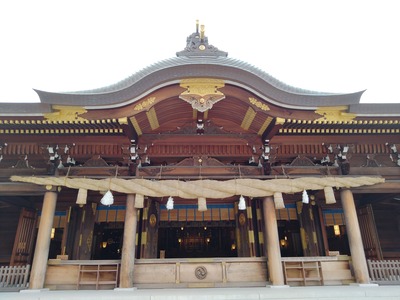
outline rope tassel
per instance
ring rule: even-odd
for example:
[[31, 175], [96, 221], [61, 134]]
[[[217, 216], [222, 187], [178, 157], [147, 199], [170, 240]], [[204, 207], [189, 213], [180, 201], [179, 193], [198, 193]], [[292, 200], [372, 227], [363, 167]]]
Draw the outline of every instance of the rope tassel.
[[135, 208], [143, 208], [144, 206], [144, 195], [140, 194], [136, 194], [135, 199]]
[[285, 206], [283, 198], [282, 193], [278, 192], [275, 192], [273, 196], [274, 196], [274, 199], [275, 209], [281, 209], [285, 208]]
[[86, 189], [80, 188], [78, 191], [76, 202], [76, 204], [80, 205], [81, 206], [85, 205], [87, 202], [87, 196], [88, 190]]
[[336, 201], [334, 193], [333, 188], [329, 186], [325, 187], [324, 188], [324, 192], [325, 196], [326, 204], [331, 204], [336, 203]]
[[207, 211], [207, 209], [206, 198], [202, 197], [199, 197], [198, 200], [198, 211]]

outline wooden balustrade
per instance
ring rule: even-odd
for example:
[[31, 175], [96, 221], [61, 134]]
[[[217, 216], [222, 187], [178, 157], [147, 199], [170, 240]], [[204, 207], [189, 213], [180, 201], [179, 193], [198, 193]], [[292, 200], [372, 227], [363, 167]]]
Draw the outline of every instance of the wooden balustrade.
[[400, 284], [400, 260], [367, 260], [368, 269], [372, 282], [380, 284]]
[[337, 256], [315, 257], [283, 257], [282, 261], [285, 279], [285, 284], [292, 286], [321, 285], [343, 285], [355, 282], [354, 281], [354, 277], [351, 271], [349, 257], [344, 255]]
[[0, 290], [19, 290], [27, 288], [28, 284], [29, 270], [30, 272], [30, 265], [26, 265], [22, 266], [0, 266]]

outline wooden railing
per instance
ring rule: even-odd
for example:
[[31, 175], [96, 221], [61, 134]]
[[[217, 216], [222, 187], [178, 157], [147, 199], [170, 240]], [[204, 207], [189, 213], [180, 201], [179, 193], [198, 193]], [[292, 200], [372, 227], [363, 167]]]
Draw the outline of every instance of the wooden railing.
[[96, 290], [101, 289], [101, 286], [108, 285], [112, 286], [114, 288], [118, 287], [119, 269], [120, 263], [109, 263], [106, 261], [94, 263], [85, 263], [79, 264], [79, 272], [78, 276], [77, 289], [80, 289], [83, 285], [90, 286], [94, 286]]
[[0, 290], [18, 290], [27, 288], [28, 284], [29, 270], [30, 272], [30, 265], [23, 266], [0, 266]]
[[282, 257], [282, 261], [285, 283], [290, 286], [325, 285], [343, 285], [355, 282], [350, 270], [349, 257], [345, 255], [338, 255], [336, 256], [310, 257]]
[[321, 261], [317, 260], [307, 261], [288, 261], [282, 260], [285, 282], [286, 284], [290, 285], [290, 282], [297, 282], [304, 286], [311, 285], [324, 285], [324, 283], [321, 265]]
[[373, 282], [381, 284], [400, 284], [400, 260], [367, 260], [368, 267], [370, 276], [372, 281]]
[[[134, 269], [133, 279], [135, 287], [140, 288], [209, 287], [267, 286], [267, 266], [265, 258], [254, 257], [252, 258], [187, 258], [175, 259], [171, 258], [161, 259], [136, 259]], [[114, 289], [117, 283], [118, 277], [117, 267], [120, 262], [119, 260], [88, 261], [76, 260], [64, 260], [50, 259], [48, 263], [44, 287], [54, 290], [93, 289]]]

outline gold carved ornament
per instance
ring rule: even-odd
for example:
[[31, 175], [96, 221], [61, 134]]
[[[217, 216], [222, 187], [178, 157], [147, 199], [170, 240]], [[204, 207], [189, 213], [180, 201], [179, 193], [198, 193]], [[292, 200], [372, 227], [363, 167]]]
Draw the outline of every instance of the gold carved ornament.
[[270, 109], [268, 105], [263, 103], [260, 101], [252, 97], [249, 97], [249, 102], [258, 108], [264, 111], [269, 111]]
[[183, 79], [180, 84], [181, 87], [187, 89], [179, 95], [179, 98], [191, 104], [193, 109], [202, 112], [204, 112], [212, 108], [214, 104], [224, 99], [225, 95], [217, 89], [224, 87], [224, 83], [223, 80], [208, 78], [194, 78], [192, 79]]
[[155, 102], [156, 98], [154, 97], [150, 97], [145, 100], [144, 100], [135, 106], [134, 109], [135, 111], [139, 111], [145, 109], [146, 109], [151, 106]]

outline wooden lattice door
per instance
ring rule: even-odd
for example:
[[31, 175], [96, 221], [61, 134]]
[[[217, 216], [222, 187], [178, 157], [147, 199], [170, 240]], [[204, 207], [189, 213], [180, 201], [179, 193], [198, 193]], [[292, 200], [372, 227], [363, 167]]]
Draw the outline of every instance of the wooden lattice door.
[[369, 204], [365, 206], [360, 208], [357, 210], [358, 215], [359, 223], [365, 254], [367, 259], [378, 259], [378, 260], [382, 259], [382, 252], [377, 231], [374, 217], [372, 208]]
[[23, 265], [30, 264], [32, 256], [35, 233], [37, 215], [36, 211], [31, 209], [23, 208], [21, 211], [17, 230], [10, 262], [10, 265]]

